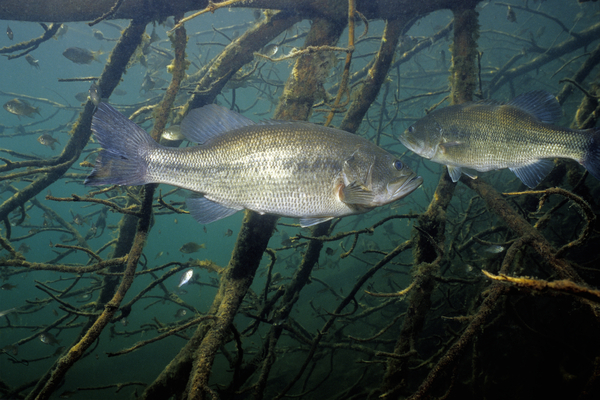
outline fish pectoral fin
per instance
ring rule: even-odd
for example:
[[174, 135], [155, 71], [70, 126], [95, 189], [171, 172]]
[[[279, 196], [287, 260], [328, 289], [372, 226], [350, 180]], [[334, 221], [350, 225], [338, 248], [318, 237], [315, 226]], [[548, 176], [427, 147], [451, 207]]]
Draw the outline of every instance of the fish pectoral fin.
[[533, 162], [533, 163], [518, 167], [509, 168], [524, 184], [530, 188], [534, 188], [536, 186], [547, 176], [554, 166], [554, 162], [552, 160], [543, 159]]
[[185, 200], [190, 213], [196, 221], [202, 224], [207, 224], [232, 215], [242, 208], [231, 208], [210, 200], [205, 197], [192, 197]]
[[302, 228], [307, 227], [315, 225], [332, 219], [334, 217], [323, 217], [319, 218], [301, 218], [300, 217], [299, 222]]
[[448, 172], [453, 182], [457, 182], [460, 179], [462, 171], [462, 168], [460, 167], [449, 165], [447, 165]]
[[357, 182], [353, 182], [348, 185], [342, 186], [340, 189], [340, 195], [339, 197], [341, 201], [347, 204], [356, 205], [367, 206], [371, 206], [374, 198], [374, 193], [362, 184]]

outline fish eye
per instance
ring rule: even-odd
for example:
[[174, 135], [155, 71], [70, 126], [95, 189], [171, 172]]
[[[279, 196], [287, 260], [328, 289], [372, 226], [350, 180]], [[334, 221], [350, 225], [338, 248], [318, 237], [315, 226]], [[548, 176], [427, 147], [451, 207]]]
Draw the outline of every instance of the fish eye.
[[403, 163], [399, 160], [394, 161], [394, 165], [393, 163], [395, 169], [399, 171], [400, 170], [403, 168]]
[[409, 134], [410, 133], [414, 133], [415, 132], [415, 128], [414, 126], [410, 126], [408, 129]]

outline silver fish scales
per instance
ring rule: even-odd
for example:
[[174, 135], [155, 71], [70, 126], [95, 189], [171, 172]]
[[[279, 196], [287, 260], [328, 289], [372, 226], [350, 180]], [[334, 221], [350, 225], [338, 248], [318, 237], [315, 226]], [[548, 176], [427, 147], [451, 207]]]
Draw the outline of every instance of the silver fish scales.
[[258, 212], [298, 218], [304, 227], [336, 217], [360, 213], [402, 198], [412, 192], [422, 183], [422, 179], [394, 156], [365, 139], [346, 132], [303, 122], [270, 121], [258, 124], [236, 113], [212, 104], [192, 111], [181, 123], [181, 132], [190, 140], [203, 145], [183, 149], [163, 147], [154, 142], [143, 130], [106, 104], [99, 105], [92, 127], [103, 149], [93, 170], [85, 184], [109, 184], [136, 185], [150, 183], [166, 183], [203, 194], [186, 200], [192, 214], [200, 223], [208, 223], [232, 214], [241, 209], [248, 209]]

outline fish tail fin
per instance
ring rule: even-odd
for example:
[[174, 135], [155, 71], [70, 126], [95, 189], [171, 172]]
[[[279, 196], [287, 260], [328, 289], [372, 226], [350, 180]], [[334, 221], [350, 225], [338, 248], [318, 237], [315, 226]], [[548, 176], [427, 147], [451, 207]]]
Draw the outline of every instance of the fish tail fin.
[[589, 172], [592, 175], [597, 179], [600, 180], [600, 127], [590, 129], [591, 137], [590, 142], [582, 160], [581, 159], [581, 163]]
[[157, 143], [143, 130], [111, 106], [105, 103], [100, 103], [92, 121], [92, 129], [102, 148], [97, 158], [94, 169], [84, 182], [85, 185], [139, 185], [150, 183], [147, 179], [147, 169], [148, 165], [144, 155], [158, 147]]

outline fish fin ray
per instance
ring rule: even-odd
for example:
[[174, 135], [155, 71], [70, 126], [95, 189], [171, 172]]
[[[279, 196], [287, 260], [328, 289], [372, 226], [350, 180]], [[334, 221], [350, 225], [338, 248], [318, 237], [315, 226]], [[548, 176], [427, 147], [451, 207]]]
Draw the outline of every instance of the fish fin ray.
[[562, 109], [558, 101], [555, 96], [548, 92], [543, 90], [536, 90], [519, 95], [508, 103], [507, 104], [518, 108], [534, 116], [542, 122], [552, 124], [558, 122], [562, 116]]
[[203, 224], [207, 224], [232, 215], [242, 209], [240, 208], [234, 208], [223, 205], [208, 199], [205, 197], [191, 197], [185, 200], [190, 213], [197, 222]]
[[142, 129], [111, 106], [105, 103], [100, 103], [93, 118], [91, 128], [102, 148], [98, 155], [94, 169], [84, 181], [84, 185], [106, 185], [110, 184], [125, 185], [139, 185], [150, 183], [146, 178], [147, 164], [141, 155], [159, 146], [143, 129]]
[[453, 182], [457, 182], [460, 179], [462, 171], [462, 168], [457, 166], [447, 165], [448, 172]]
[[354, 205], [368, 206], [372, 204], [374, 197], [374, 193], [362, 184], [357, 182], [352, 183], [344, 186], [341, 190], [341, 198], [344, 203]]
[[307, 227], [322, 223], [332, 219], [334, 217], [322, 217], [312, 218], [304, 217], [306, 218], [301, 218], [300, 217], [299, 222], [302, 228]]
[[554, 166], [554, 161], [546, 159], [542, 159], [534, 162], [533, 163], [518, 167], [509, 168], [524, 184], [530, 188], [533, 188], [539, 184], [548, 174], [552, 170]]
[[581, 159], [581, 163], [589, 172], [593, 176], [600, 181], [600, 127], [596, 127], [598, 128], [591, 129], [591, 135], [590, 142], [582, 160]]
[[191, 110], [181, 123], [180, 126], [181, 133], [189, 140], [201, 144], [206, 143], [212, 139], [226, 132], [248, 126], [257, 124], [248, 118], [226, 108], [214, 104], [210, 104], [203, 107]]

